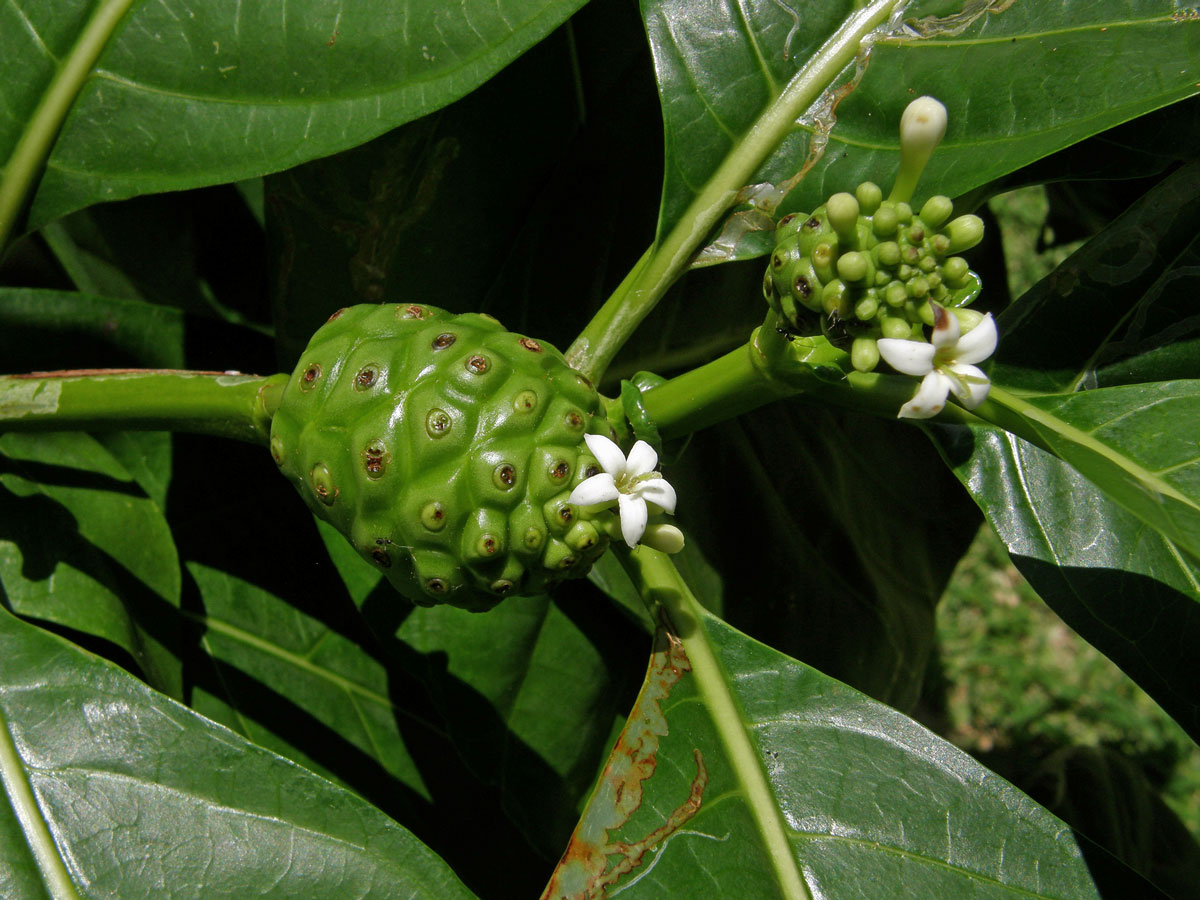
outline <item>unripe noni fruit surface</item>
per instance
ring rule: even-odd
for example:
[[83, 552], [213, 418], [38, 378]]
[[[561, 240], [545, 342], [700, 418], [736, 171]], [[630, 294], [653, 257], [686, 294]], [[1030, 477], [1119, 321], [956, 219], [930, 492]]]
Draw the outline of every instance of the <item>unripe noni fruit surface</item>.
[[546, 343], [506, 331], [495, 319], [479, 314], [455, 315], [430, 306], [361, 305], [339, 311], [314, 335], [290, 379], [272, 423], [271, 454], [315, 514], [336, 526], [362, 555], [403, 594], [419, 604], [447, 603], [474, 610], [489, 609], [505, 596], [537, 592], [562, 579], [585, 574], [609, 538], [566, 500], [575, 486], [601, 469], [582, 439], [587, 432], [608, 432], [595, 388]]

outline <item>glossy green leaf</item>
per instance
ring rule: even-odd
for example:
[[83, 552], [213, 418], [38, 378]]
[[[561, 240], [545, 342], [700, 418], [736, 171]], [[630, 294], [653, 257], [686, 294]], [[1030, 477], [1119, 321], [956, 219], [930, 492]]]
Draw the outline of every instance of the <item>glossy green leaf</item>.
[[687, 897], [821, 898], [1036, 897], [1099, 897], [1077, 843], [1066, 826], [1013, 787], [906, 717], [751, 639], [703, 611], [678, 580], [648, 572], [659, 564], [640, 555], [635, 564], [649, 579], [648, 595], [668, 609], [679, 638], [657, 644], [638, 704], [545, 898], [582, 897], [587, 887], [632, 898]]
[[198, 630], [197, 645], [206, 659], [189, 673], [196, 682], [189, 706], [249, 739], [368, 796], [403, 795], [386, 804], [394, 818], [415, 820], [432, 798], [405, 743], [404, 733], [413, 729], [436, 732], [440, 729], [393, 702], [387, 669], [348, 636], [264, 590], [220, 570], [193, 563], [187, 568], [199, 594], [197, 608], [184, 613]]
[[181, 690], [176, 611], [180, 595], [180, 573], [176, 549], [160, 505], [143, 494], [127, 469], [97, 441], [83, 433], [9, 434], [0, 436], [0, 581], [11, 609], [19, 614], [57, 624], [121, 649], [154, 687], [177, 696]]
[[[575, 0], [519, 0], [452, 7], [432, 2], [401, 8], [383, 1], [338, 8], [313, 0], [274, 3], [134, 3], [125, 17], [92, 37], [103, 49], [64, 121], [29, 215], [35, 225], [96, 201], [236, 180], [278, 170], [367, 141], [391, 127], [425, 114], [469, 92], [546, 35], [579, 7]], [[58, 62], [85, 57], [77, 42], [93, 12], [114, 3], [31, 1], [7, 6], [0, 21], [4, 116], [0, 117], [0, 159], [9, 157], [46, 92]]]
[[1097, 487], [1064, 462], [1004, 432], [988, 428], [952, 429], [939, 427], [933, 432], [954, 470], [1006, 544], [1013, 561], [1040, 595], [1068, 624], [1120, 666], [1194, 737], [1200, 741], [1200, 688], [1193, 677], [1195, 640], [1200, 639], [1200, 564], [1131, 513], [1118, 506]]
[[1061, 393], [1088, 388], [1200, 377], [1200, 325], [1194, 316], [1194, 302], [1200, 283], [1200, 164], [1194, 163], [1174, 172], [1033, 288], [997, 320], [1001, 339], [991, 373], [994, 382], [1016, 390]]
[[170, 701], [113, 666], [0, 611], [0, 780], [7, 802], [0, 806], [0, 888], [14, 900], [41, 898], [160, 897], [245, 898], [413, 897], [468, 898], [472, 896], [444, 863], [406, 831], [363, 800]]
[[[753, 237], [771, 223], [762, 211], [811, 209], [831, 193], [870, 179], [888, 188], [897, 159], [899, 115], [912, 97], [930, 93], [946, 104], [951, 115], [947, 136], [920, 185], [919, 196], [937, 192], [956, 196], [1111, 126], [1195, 93], [1200, 76], [1199, 24], [1167, 0], [1130, 4], [1113, 0], [1056, 4], [928, 2], [893, 6], [904, 19], [886, 23], [873, 35], [870, 57], [855, 71], [828, 73], [820, 65], [830, 54], [818, 48], [860, 5], [844, 2], [811, 8], [764, 0], [746, 5], [694, 6], [648, 0], [642, 4], [655, 60], [666, 125], [667, 169], [659, 231], [694, 227], [684, 210], [709, 187], [733, 193], [753, 185], [738, 201], [755, 200], [728, 222], [726, 231], [707, 256], [715, 262], [764, 252], [766, 245]], [[798, 80], [820, 71], [820, 87], [833, 89], [810, 107], [807, 101], [780, 114]], [[749, 152], [751, 144], [761, 148], [751, 176], [734, 184], [721, 167]], [[769, 142], [758, 132], [771, 130]]]
[[1191, 555], [1200, 558], [1200, 381], [1178, 381], [1115, 387], [1062, 395], [1037, 395], [1023, 400], [994, 387], [986, 409], [997, 411], [996, 420], [1010, 430], [1038, 442], [1089, 478], [1108, 496]]

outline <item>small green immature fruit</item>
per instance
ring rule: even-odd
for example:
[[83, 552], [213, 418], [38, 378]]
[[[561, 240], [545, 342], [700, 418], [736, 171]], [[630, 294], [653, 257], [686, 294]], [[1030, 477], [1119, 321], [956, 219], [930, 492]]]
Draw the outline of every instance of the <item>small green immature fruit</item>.
[[491, 609], [502, 597], [541, 591], [561, 579], [584, 575], [610, 539], [567, 501], [573, 489], [598, 469], [583, 436], [607, 431], [596, 390], [549, 344], [505, 331], [493, 318], [475, 314], [455, 315], [430, 306], [361, 305], [338, 311], [313, 337], [290, 380], [272, 423], [271, 454], [315, 514], [337, 527], [359, 553], [408, 598], [421, 605], [445, 603], [473, 610]]

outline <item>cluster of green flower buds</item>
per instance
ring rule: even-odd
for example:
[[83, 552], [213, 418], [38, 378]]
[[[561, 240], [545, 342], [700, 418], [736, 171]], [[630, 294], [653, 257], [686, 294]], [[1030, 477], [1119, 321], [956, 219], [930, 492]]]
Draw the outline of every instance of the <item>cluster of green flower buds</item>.
[[954, 216], [951, 199], [936, 194], [915, 211], [909, 202], [921, 171], [945, 132], [945, 109], [934, 99], [921, 97], [906, 109], [901, 125], [901, 162], [893, 190], [886, 200], [879, 186], [865, 181], [851, 193], [836, 193], [810, 214], [790, 214], [780, 220], [763, 287], [765, 298], [793, 335], [822, 333], [839, 342], [849, 340], [852, 365], [860, 371], [873, 371], [880, 359], [876, 341], [881, 338], [923, 340], [923, 326], [934, 325], [934, 304], [946, 308], [964, 307], [978, 297], [981, 281], [959, 254], [975, 246], [983, 236], [983, 222], [975, 215]]
[[542, 591], [559, 580], [585, 574], [610, 541], [611, 514], [580, 509], [568, 502], [574, 489], [603, 471], [584, 438], [591, 432], [609, 432], [595, 389], [549, 344], [507, 331], [493, 318], [476, 314], [455, 315], [426, 305], [361, 305], [340, 311], [313, 336], [287, 386], [272, 424], [270, 448], [277, 463], [315, 514], [337, 527], [365, 559], [406, 596], [420, 605], [446, 603], [474, 610], [489, 609], [506, 596]]

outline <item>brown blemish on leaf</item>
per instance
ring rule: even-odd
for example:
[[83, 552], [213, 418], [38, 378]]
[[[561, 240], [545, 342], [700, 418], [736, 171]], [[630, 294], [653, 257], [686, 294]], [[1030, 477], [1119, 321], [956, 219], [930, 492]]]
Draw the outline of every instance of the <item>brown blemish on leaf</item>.
[[625, 825], [642, 804], [644, 784], [655, 772], [660, 738], [669, 732], [662, 704], [691, 666], [681, 642], [660, 626], [641, 692], [604, 770], [591, 800], [540, 900], [599, 900], [607, 889], [641, 865], [646, 853], [666, 840], [698, 812], [709, 777], [701, 751], [693, 749], [697, 770], [686, 799], [656, 828], [637, 840], [609, 840], [609, 834]]

